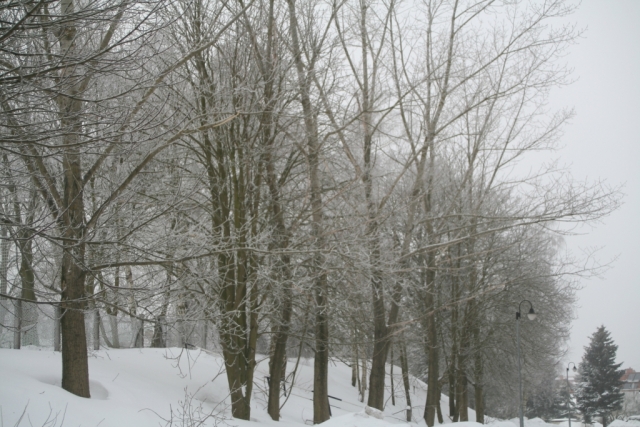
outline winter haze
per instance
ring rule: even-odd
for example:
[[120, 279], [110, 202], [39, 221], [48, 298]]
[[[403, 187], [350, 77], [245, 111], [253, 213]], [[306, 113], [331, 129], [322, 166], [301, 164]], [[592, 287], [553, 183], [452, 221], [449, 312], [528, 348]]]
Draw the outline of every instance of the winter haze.
[[623, 367], [640, 368], [640, 331], [637, 326], [638, 304], [640, 300], [640, 280], [637, 269], [640, 255], [640, 50], [637, 45], [640, 40], [640, 2], [630, 1], [584, 1], [570, 20], [586, 30], [576, 46], [571, 47], [567, 62], [574, 70], [575, 83], [554, 92], [552, 99], [554, 107], [574, 107], [576, 115], [566, 128], [559, 154], [561, 161], [569, 167], [576, 178], [606, 181], [613, 186], [623, 184], [624, 205], [600, 224], [579, 229], [581, 236], [568, 237], [566, 241], [569, 249], [578, 255], [584, 249], [601, 248], [597, 255], [601, 263], [610, 263], [610, 268], [599, 277], [581, 280], [582, 290], [578, 292], [578, 306], [571, 333], [570, 349], [566, 361], [578, 364], [590, 337], [601, 324], [605, 325], [618, 345], [618, 362], [624, 362]]

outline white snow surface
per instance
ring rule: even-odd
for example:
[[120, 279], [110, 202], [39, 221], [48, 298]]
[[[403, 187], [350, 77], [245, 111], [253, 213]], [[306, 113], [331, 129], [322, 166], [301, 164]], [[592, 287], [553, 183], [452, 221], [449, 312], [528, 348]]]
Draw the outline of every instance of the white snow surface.
[[[282, 410], [280, 422], [272, 421], [266, 411], [268, 363], [266, 359], [259, 362], [255, 373], [250, 422], [231, 418], [227, 381], [221, 356], [209, 351], [175, 349], [142, 349], [100, 350], [90, 354], [89, 363], [91, 398], [80, 398], [61, 389], [61, 353], [31, 347], [20, 350], [0, 349], [0, 427], [29, 426], [117, 427], [206, 426], [224, 425], [243, 427], [300, 427], [312, 424], [313, 359], [301, 359], [292, 389], [290, 378], [287, 384], [287, 400]], [[426, 384], [416, 379], [411, 380], [411, 397], [413, 404], [413, 421], [406, 423], [404, 413], [405, 403], [399, 368], [394, 366], [396, 404], [392, 405], [390, 397], [381, 416], [365, 410], [365, 403], [360, 402], [357, 389], [351, 386], [351, 368], [341, 362], [332, 361], [330, 365], [329, 394], [342, 400], [330, 399], [332, 418], [321, 425], [328, 427], [425, 427], [422, 417], [426, 395]], [[492, 427], [518, 427], [517, 420], [493, 422]], [[541, 420], [535, 419], [526, 421], [526, 427], [551, 427]], [[441, 406], [448, 424], [448, 398], [442, 394]], [[479, 427], [476, 422], [460, 422], [455, 427]], [[296, 364], [296, 359], [289, 359], [287, 373], [292, 372]], [[618, 422], [611, 427], [640, 427]], [[389, 398], [391, 386], [387, 375], [388, 388], [385, 395]], [[475, 419], [475, 413], [470, 409], [470, 418]]]

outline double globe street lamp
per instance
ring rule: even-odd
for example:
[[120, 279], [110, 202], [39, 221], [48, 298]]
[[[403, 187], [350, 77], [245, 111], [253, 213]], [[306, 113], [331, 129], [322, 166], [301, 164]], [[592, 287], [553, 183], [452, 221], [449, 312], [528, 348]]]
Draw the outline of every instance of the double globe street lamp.
[[522, 303], [526, 302], [530, 305], [530, 309], [526, 316], [531, 320], [535, 320], [537, 316], [535, 312], [531, 302], [527, 300], [522, 300], [519, 305], [517, 313], [516, 311], [517, 347], [518, 364], [519, 384], [519, 417], [520, 427], [524, 427], [523, 408], [522, 399], [523, 401], [522, 382], [521, 365], [520, 344], [519, 321], [521, 317], [521, 307]]

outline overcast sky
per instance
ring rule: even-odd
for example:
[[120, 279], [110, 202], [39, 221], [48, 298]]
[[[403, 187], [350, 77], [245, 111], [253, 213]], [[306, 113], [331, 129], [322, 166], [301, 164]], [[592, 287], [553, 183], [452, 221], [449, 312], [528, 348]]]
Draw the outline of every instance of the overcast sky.
[[583, 230], [589, 234], [566, 238], [568, 249], [578, 254], [582, 248], [603, 247], [598, 258], [604, 262], [618, 257], [600, 278], [581, 280], [582, 289], [578, 293], [578, 306], [571, 333], [570, 350], [565, 362], [580, 362], [590, 336], [601, 324], [607, 328], [618, 346], [617, 361], [640, 372], [640, 0], [584, 0], [570, 20], [586, 30], [578, 45], [572, 47], [567, 60], [578, 80], [570, 86], [555, 91], [551, 102], [554, 107], [575, 107], [576, 116], [567, 127], [561, 142], [562, 148], [557, 154], [563, 163], [567, 164], [577, 179], [602, 179], [613, 185], [624, 184], [624, 205], [600, 224]]

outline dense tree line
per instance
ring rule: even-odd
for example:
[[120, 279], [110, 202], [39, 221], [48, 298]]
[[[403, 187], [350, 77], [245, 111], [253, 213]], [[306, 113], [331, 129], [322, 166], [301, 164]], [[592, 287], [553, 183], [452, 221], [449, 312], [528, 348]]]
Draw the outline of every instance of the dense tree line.
[[[146, 323], [153, 346], [163, 347], [172, 333], [185, 345], [206, 345], [212, 330], [225, 362], [234, 418], [249, 419], [257, 353], [269, 353], [269, 415], [278, 421], [281, 404], [279, 386], [285, 375], [287, 355], [314, 355], [314, 423], [329, 419], [327, 380], [330, 356], [352, 364], [354, 384], [370, 407], [384, 409], [386, 367], [390, 362], [400, 366], [408, 399], [408, 373], [423, 377], [429, 386], [424, 416], [429, 426], [440, 417], [439, 392], [447, 392], [454, 420], [467, 420], [470, 405], [482, 422], [487, 408], [497, 415], [513, 413], [516, 358], [513, 316], [521, 299], [533, 301], [541, 321], [523, 325], [524, 371], [549, 373], [561, 355], [568, 330], [575, 287], [570, 278], [585, 269], [561, 256], [563, 225], [596, 220], [617, 207], [619, 194], [600, 183], [580, 183], [552, 164], [520, 174], [518, 167], [530, 153], [553, 149], [571, 112], [548, 111], [548, 91], [567, 82], [568, 73], [559, 59], [576, 36], [574, 27], [553, 27], [553, 19], [571, 14], [572, 6], [562, 2], [436, 1], [415, 2], [228, 0], [103, 1], [99, 0], [13, 0], [0, 4], [0, 115], [2, 262], [0, 323], [15, 332], [16, 344], [37, 344], [38, 306], [54, 305], [59, 325], [55, 343], [63, 353], [63, 389], [89, 398], [85, 318], [91, 318], [94, 349], [103, 341], [112, 347], [143, 346]], [[130, 318], [133, 334], [131, 343], [120, 342], [117, 319]]]

